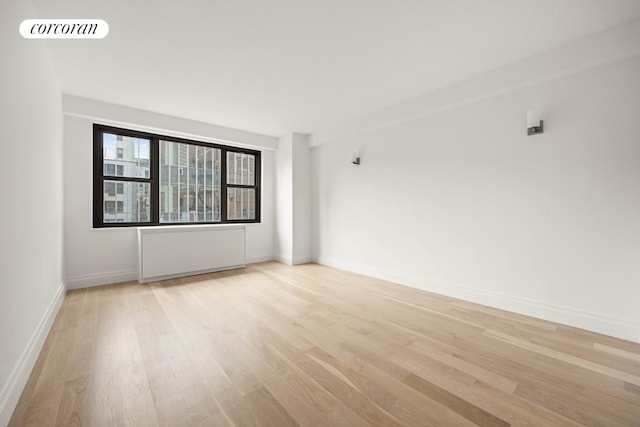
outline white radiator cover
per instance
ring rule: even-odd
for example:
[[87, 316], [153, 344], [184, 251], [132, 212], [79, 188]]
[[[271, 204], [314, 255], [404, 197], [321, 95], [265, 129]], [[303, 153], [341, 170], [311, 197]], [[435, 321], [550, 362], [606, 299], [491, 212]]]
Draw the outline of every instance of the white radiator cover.
[[141, 283], [203, 273], [244, 267], [246, 262], [245, 226], [240, 225], [196, 225], [192, 226], [175, 226], [138, 228], [138, 281]]

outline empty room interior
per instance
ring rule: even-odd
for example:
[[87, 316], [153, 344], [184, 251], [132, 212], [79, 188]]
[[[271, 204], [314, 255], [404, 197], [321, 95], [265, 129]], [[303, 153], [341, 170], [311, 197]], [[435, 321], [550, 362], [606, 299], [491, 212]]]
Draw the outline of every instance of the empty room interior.
[[2, 254], [0, 289], [0, 426], [640, 426], [640, 2], [636, 0], [410, 0], [138, 1], [6, 0], [1, 6]]

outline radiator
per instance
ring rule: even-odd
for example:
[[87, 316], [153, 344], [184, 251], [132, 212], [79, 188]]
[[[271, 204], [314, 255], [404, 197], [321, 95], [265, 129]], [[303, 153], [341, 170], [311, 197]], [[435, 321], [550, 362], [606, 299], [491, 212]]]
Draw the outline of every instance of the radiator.
[[177, 226], [138, 228], [138, 281], [141, 283], [203, 273], [245, 267], [245, 227], [236, 225], [202, 225], [200, 226]]

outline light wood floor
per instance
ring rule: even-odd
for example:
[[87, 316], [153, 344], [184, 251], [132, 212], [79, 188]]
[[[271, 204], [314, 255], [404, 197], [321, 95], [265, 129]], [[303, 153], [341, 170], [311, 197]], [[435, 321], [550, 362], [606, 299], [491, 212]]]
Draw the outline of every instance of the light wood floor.
[[312, 264], [294, 267], [264, 262], [239, 270], [142, 285], [130, 283], [72, 291], [67, 295], [9, 426], [254, 426], [371, 426], [497, 426], [520, 425], [543, 426], [640, 426], [640, 345], [464, 302]]

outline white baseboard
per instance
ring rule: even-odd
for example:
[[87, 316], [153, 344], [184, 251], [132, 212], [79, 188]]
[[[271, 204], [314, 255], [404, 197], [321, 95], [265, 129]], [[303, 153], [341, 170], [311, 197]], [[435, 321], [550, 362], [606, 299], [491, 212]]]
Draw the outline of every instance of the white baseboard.
[[5, 426], [8, 424], [41, 350], [66, 293], [65, 283], [61, 283], [54, 297], [40, 321], [32, 336], [5, 384], [0, 391], [0, 426]]
[[216, 268], [196, 271], [166, 275], [162, 276], [158, 276], [143, 278], [138, 278], [137, 282], [142, 284], [167, 280], [187, 277], [212, 273], [233, 270], [246, 268], [246, 264], [241, 264], [239, 265], [235, 265]]
[[[138, 280], [138, 272], [135, 270], [124, 270], [120, 271], [107, 272], [71, 277], [67, 277], [67, 289], [77, 289], [116, 283]], [[265, 253], [261, 254], [251, 254], [246, 257], [246, 264], [249, 264], [272, 261], [278, 258], [271, 253]]]
[[275, 256], [274, 260], [284, 264], [291, 265], [297, 265], [309, 263], [314, 262], [314, 258], [310, 256], [298, 257], [294, 257], [282, 254]]
[[316, 263], [356, 273], [455, 298], [501, 309], [590, 331], [634, 342], [640, 343], [640, 325], [627, 320], [566, 306], [557, 305], [525, 298], [493, 292], [431, 278], [394, 271], [371, 266], [356, 264], [331, 258], [320, 257], [313, 259]]
[[122, 270], [124, 271], [119, 271], [91, 274], [67, 278], [67, 289], [76, 289], [110, 284], [137, 280], [138, 275], [136, 270]]
[[280, 254], [275, 257], [275, 260], [281, 263], [289, 265], [293, 265], [293, 258], [290, 256], [282, 254]]
[[303, 257], [297, 257], [292, 259], [292, 264], [295, 265], [305, 264], [308, 263], [313, 262], [313, 258], [310, 256], [307, 256]]
[[[68, 277], [66, 281], [67, 285], [67, 289], [77, 289], [104, 285], [130, 281], [138, 281], [138, 272], [135, 270], [122, 270], [120, 271], [106, 272], [72, 277]], [[249, 254], [246, 259], [246, 264], [250, 264], [262, 262], [272, 261], [277, 258], [271, 253], [265, 253], [261, 254]]]
[[266, 254], [267, 253], [263, 254], [253, 254], [247, 255], [246, 260], [246, 264], [251, 264], [265, 262], [272, 261], [276, 259], [276, 257], [274, 254], [270, 253]]

